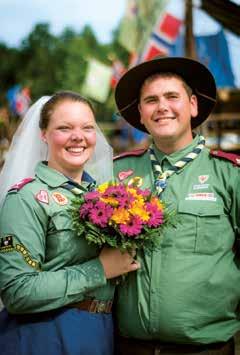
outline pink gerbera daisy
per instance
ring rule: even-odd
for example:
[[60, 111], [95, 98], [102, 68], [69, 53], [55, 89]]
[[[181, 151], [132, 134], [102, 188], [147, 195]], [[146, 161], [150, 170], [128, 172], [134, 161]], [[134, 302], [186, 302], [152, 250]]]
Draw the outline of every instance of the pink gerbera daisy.
[[147, 203], [146, 205], [146, 209], [148, 212], [150, 217], [148, 221], [147, 220], [147, 225], [150, 227], [157, 227], [162, 224], [164, 220], [163, 217], [163, 213], [162, 211], [158, 209], [157, 205], [154, 205], [150, 203]]
[[111, 216], [113, 212], [113, 208], [109, 205], [101, 201], [98, 201], [90, 211], [89, 214], [89, 220], [96, 225], [102, 227], [107, 227], [108, 221]]
[[94, 204], [91, 201], [83, 203], [79, 210], [79, 214], [81, 218], [85, 218], [94, 206]]
[[85, 201], [92, 201], [96, 200], [94, 201], [98, 200], [98, 199], [100, 195], [98, 191], [89, 191], [91, 192], [87, 192], [84, 196]]
[[123, 234], [131, 237], [132, 236], [136, 236], [141, 233], [142, 227], [142, 223], [141, 219], [137, 216], [132, 216], [132, 218], [125, 224], [120, 224], [119, 227], [120, 230]]

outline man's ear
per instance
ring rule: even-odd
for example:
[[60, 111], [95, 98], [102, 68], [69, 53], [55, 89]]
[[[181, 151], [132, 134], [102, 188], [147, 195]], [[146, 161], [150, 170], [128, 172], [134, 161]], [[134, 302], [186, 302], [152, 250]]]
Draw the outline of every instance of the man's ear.
[[191, 109], [191, 117], [194, 119], [198, 114], [198, 102], [197, 97], [196, 95], [192, 95], [190, 99]]

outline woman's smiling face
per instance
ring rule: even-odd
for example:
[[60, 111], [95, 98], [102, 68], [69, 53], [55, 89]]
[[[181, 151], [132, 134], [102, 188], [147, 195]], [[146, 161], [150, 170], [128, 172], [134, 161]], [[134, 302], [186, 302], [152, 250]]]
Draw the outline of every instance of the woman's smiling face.
[[47, 128], [42, 130], [42, 138], [48, 145], [49, 153], [48, 166], [57, 170], [65, 175], [77, 180], [81, 179], [81, 177], [85, 163], [89, 160], [94, 150], [96, 142], [96, 126], [94, 114], [87, 103], [66, 99], [56, 105], [51, 114], [50, 120]]

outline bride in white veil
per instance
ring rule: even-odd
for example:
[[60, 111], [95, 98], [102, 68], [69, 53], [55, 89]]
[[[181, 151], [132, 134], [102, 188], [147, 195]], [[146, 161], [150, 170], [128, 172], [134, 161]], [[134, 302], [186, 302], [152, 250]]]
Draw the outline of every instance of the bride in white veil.
[[[40, 138], [40, 133], [39, 122], [41, 110], [43, 106], [50, 98], [50, 96], [43, 96], [33, 104], [27, 112], [23, 120], [19, 126], [14, 136], [5, 160], [5, 162], [0, 174], [0, 208], [10, 187], [25, 178], [34, 177], [34, 172], [37, 162], [44, 160], [47, 160], [47, 145]], [[112, 176], [113, 166], [112, 162], [113, 154], [112, 149], [98, 126], [97, 127], [97, 140], [95, 150], [93, 156], [85, 166], [85, 170], [96, 180], [98, 184], [102, 183], [106, 181], [112, 180]]]
[[[3, 167], [0, 174], [0, 208], [1, 208], [8, 190], [15, 184], [28, 177], [34, 177], [34, 172], [36, 164], [40, 161], [47, 160], [48, 150], [47, 145], [40, 137], [40, 132], [39, 123], [41, 110], [43, 106], [50, 98], [50, 96], [43, 96], [31, 106], [18, 128], [13, 138]], [[113, 154], [111, 146], [108, 143], [98, 126], [97, 127], [97, 137], [95, 150], [93, 155], [90, 160], [85, 164], [85, 169], [96, 181], [99, 184], [112, 179], [113, 164], [112, 163]], [[3, 307], [2, 302], [0, 297], [0, 311]]]

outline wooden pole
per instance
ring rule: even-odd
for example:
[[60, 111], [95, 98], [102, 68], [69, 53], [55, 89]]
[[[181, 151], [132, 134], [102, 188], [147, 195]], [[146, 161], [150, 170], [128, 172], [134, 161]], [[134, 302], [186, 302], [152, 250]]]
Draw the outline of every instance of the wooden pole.
[[194, 37], [193, 32], [193, 17], [192, 4], [192, 0], [185, 0], [185, 56], [193, 59], [197, 59], [195, 45]]

